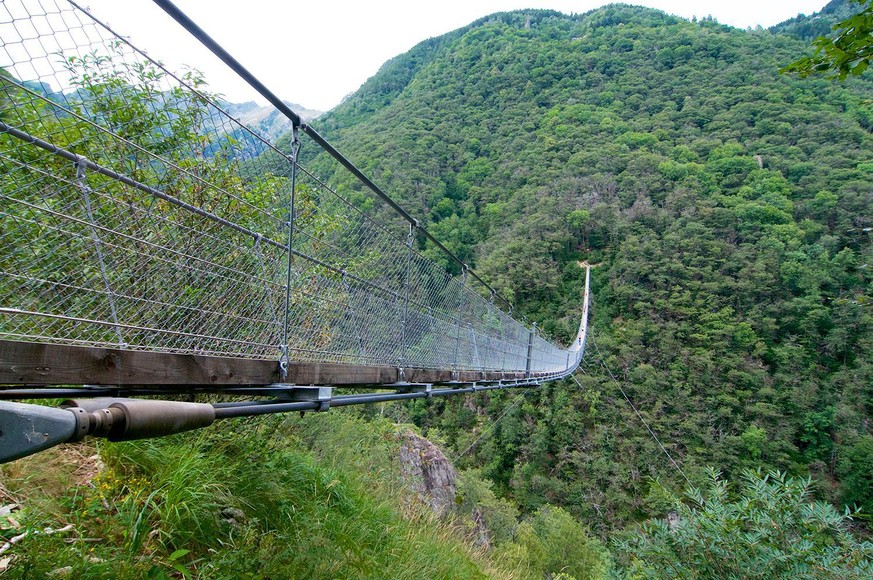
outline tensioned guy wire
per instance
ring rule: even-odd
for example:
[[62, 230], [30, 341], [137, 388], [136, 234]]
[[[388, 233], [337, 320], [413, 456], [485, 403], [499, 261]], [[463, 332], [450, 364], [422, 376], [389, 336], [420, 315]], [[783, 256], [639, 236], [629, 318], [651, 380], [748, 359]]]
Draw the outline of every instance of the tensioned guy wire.
[[494, 429], [497, 425], [517, 404], [523, 400], [531, 388], [529, 388], [516, 397], [515, 401], [504, 410], [499, 417], [492, 422], [475, 438], [473, 442], [453, 459], [452, 462], [454, 464], [464, 456], [488, 434]]
[[[596, 341], [592, 339], [592, 344], [597, 351], [597, 361], [606, 372], [615, 385], [617, 386], [622, 395], [637, 417], [647, 430], [652, 438], [674, 467], [690, 486], [692, 485], [690, 480], [663, 444], [626, 393], [621, 384], [614, 374], [604, 361], [599, 351]], [[575, 376], [572, 373], [571, 376], [579, 388], [584, 390], [584, 388]]]

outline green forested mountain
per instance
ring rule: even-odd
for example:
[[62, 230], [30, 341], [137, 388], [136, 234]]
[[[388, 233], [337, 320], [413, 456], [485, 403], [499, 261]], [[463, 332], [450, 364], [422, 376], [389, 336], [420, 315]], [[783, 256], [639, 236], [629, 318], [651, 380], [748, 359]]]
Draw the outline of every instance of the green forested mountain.
[[[594, 264], [593, 336], [580, 382], [551, 385], [528, 394], [458, 463], [477, 468], [526, 513], [548, 502], [562, 506], [602, 534], [663, 513], [655, 481], [675, 489], [685, 484], [621, 395], [610, 370], [690, 479], [699, 483], [708, 465], [734, 480], [746, 468], [778, 468], [796, 476], [812, 475], [817, 496], [873, 514], [873, 232], [873, 85], [869, 76], [840, 83], [780, 75], [777, 70], [809, 50], [792, 20], [793, 35], [763, 30], [738, 30], [707, 19], [693, 23], [640, 7], [613, 5], [578, 16], [527, 10], [493, 15], [440, 38], [431, 39], [387, 63], [372, 79], [316, 125], [383, 187], [426, 219], [429, 229], [515, 301], [517, 308], [561, 341], [571, 336], [581, 308], [582, 260]], [[515, 398], [496, 395], [465, 402], [443, 401], [403, 409], [430, 434], [460, 453], [504, 412]]]
[[829, 36], [834, 25], [853, 15], [859, 8], [858, 4], [854, 5], [847, 0], [832, 0], [819, 11], [809, 16], [801, 14], [794, 18], [789, 19], [770, 28], [771, 32], [779, 34], [788, 34], [804, 40], [810, 41], [820, 36]]

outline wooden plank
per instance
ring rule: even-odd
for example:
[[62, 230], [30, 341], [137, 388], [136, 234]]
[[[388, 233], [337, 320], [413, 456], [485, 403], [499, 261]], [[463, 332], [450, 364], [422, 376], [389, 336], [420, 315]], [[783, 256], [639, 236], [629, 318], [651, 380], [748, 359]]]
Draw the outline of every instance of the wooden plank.
[[398, 381], [398, 369], [394, 367], [366, 366], [320, 363], [292, 362], [289, 366], [287, 382], [302, 385], [346, 385], [351, 384], [362, 385], [371, 384], [390, 384]]
[[178, 385], [182, 384], [225, 385], [268, 384], [278, 381], [278, 367], [275, 361], [137, 351], [52, 344], [29, 343], [0, 340], [0, 384], [35, 384], [58, 385], [62, 384], [129, 385]]
[[[86, 347], [57, 344], [30, 343], [0, 340], [0, 385], [168, 385], [265, 385], [280, 382], [277, 361]], [[286, 383], [305, 385], [388, 385], [400, 380], [397, 367], [352, 365], [325, 363], [291, 362]], [[524, 372], [474, 371], [458, 371], [454, 376], [450, 370], [405, 368], [404, 381], [415, 383], [448, 383], [454, 380], [465, 382], [505, 380], [523, 378]]]
[[404, 378], [406, 382], [415, 383], [431, 383], [450, 382], [452, 379], [452, 374], [450, 370], [411, 368], [404, 368]]

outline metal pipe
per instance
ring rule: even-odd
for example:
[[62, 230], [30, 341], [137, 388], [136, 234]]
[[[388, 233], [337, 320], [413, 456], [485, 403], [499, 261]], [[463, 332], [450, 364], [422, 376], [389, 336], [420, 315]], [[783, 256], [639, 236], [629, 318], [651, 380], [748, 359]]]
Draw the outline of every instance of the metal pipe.
[[[511, 384], [478, 385], [407, 392], [344, 395], [330, 398], [329, 407], [339, 407], [352, 405], [394, 401], [474, 393], [480, 391], [534, 386], [539, 384], [539, 379], [530, 381], [521, 381]], [[214, 404], [216, 420], [286, 412], [318, 410], [322, 402], [316, 401], [305, 401], [285, 402], [275, 399], [271, 401], [250, 401]]]
[[[323, 395], [323, 388], [301, 387], [301, 396], [313, 396], [312, 400], [285, 401], [281, 399], [211, 404], [157, 400], [113, 398], [67, 400], [60, 409], [41, 406], [0, 401], [0, 422], [5, 427], [0, 432], [0, 463], [16, 459], [67, 441], [77, 441], [88, 435], [106, 437], [113, 441], [158, 437], [209, 426], [216, 420], [297, 411], [326, 411], [333, 407], [474, 393], [478, 391], [539, 385], [540, 379], [504, 384], [500, 383], [484, 386], [474, 384], [433, 390], [429, 385], [410, 385], [406, 388], [420, 388], [416, 391], [346, 395], [335, 397]], [[45, 435], [35, 439], [30, 436], [31, 431]]]

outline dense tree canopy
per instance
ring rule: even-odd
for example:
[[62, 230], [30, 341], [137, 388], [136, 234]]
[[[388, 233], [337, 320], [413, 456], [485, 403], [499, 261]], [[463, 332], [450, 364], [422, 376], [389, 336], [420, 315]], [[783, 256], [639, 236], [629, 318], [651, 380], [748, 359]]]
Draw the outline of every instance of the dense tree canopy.
[[666, 494], [675, 509], [670, 518], [651, 522], [628, 534], [617, 543], [634, 578], [816, 578], [820, 577], [865, 578], [873, 574], [873, 543], [857, 541], [848, 531], [848, 514], [841, 513], [825, 502], [810, 501], [810, 480], [796, 480], [778, 472], [767, 474], [751, 471], [744, 474], [741, 495], [736, 499], [732, 498], [728, 486], [714, 473], [705, 490], [689, 489], [684, 502], [671, 494]]

